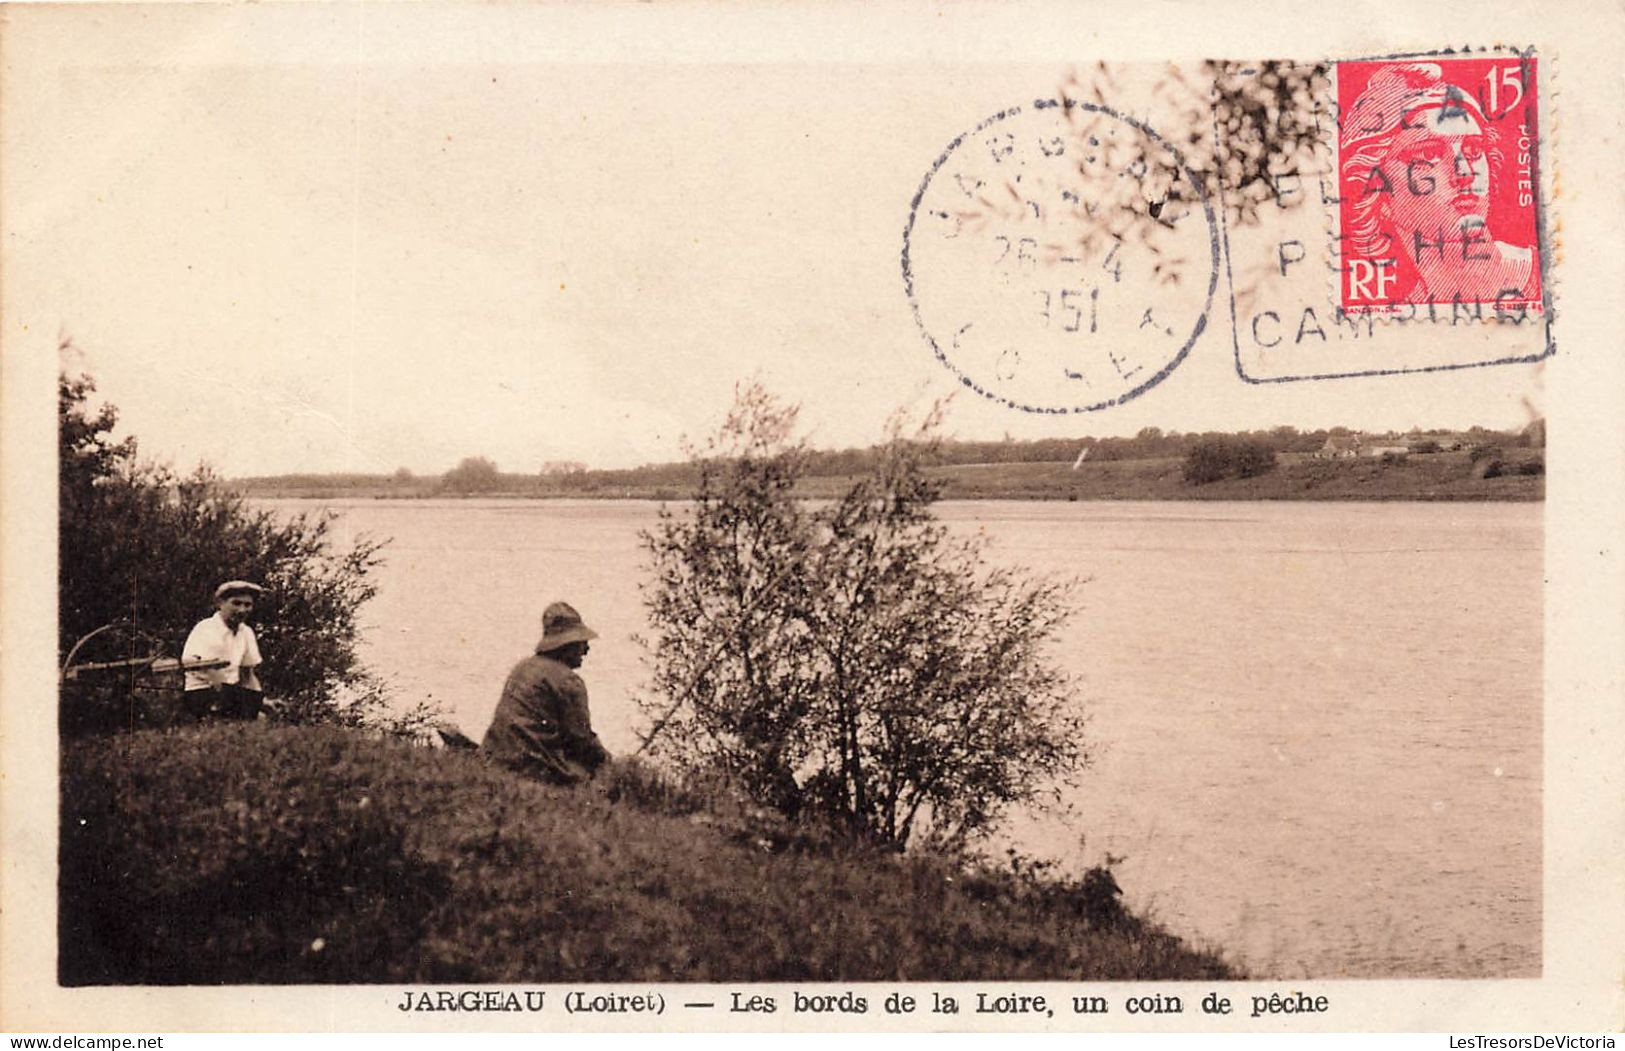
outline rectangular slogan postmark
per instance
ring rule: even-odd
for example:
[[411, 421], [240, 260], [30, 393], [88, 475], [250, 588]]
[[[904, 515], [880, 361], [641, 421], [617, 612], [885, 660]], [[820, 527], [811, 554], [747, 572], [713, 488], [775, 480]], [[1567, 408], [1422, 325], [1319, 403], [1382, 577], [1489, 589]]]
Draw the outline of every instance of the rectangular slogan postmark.
[[1258, 383], [1425, 372], [1537, 361], [1554, 352], [1548, 184], [1534, 52], [1498, 48], [1455, 52], [1419, 52], [1323, 63], [1263, 63], [1220, 77], [1219, 90], [1282, 90], [1278, 85], [1306, 82], [1310, 88], [1254, 124], [1218, 128], [1219, 159], [1261, 146], [1271, 155], [1257, 187], [1232, 182], [1221, 189], [1227, 201], [1224, 236], [1237, 370], [1243, 381]]

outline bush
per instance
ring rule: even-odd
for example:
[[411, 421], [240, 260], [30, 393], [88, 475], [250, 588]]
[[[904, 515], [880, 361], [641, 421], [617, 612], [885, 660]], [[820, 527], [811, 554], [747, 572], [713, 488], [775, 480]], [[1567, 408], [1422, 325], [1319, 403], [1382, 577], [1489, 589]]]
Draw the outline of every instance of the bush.
[[1183, 477], [1188, 484], [1198, 485], [1211, 483], [1229, 477], [1249, 478], [1261, 475], [1274, 469], [1276, 465], [1276, 452], [1267, 442], [1258, 439], [1214, 436], [1201, 439], [1187, 454], [1183, 466]]
[[814, 815], [864, 840], [901, 848], [919, 828], [935, 843], [962, 844], [986, 830], [1008, 804], [1035, 802], [1046, 781], [1069, 776], [1084, 763], [1080, 716], [1067, 679], [1050, 665], [1041, 648], [1067, 614], [1069, 585], [1035, 581], [1007, 571], [985, 569], [981, 541], [953, 541], [931, 513], [938, 492], [920, 464], [933, 450], [928, 426], [910, 440], [898, 432], [877, 451], [871, 468], [830, 505], [812, 509], [791, 495], [807, 468], [807, 451], [793, 436], [795, 413], [755, 386], [742, 392], [719, 437], [692, 456], [700, 471], [698, 493], [682, 515], [663, 509], [658, 527], [643, 536], [653, 578], [644, 598], [656, 636], [652, 646], [654, 696], [639, 700], [652, 723], [646, 740], [690, 769], [723, 771], [759, 802], [791, 818]]
[[1519, 464], [1518, 473], [1527, 476], [1536, 476], [1543, 475], [1545, 470], [1543, 459], [1532, 459]]
[[[90, 411], [91, 379], [59, 376], [59, 660], [65, 659], [76, 642], [105, 625], [122, 623], [127, 631], [106, 633], [105, 639], [150, 640], [139, 644], [177, 655], [193, 624], [210, 614], [213, 589], [224, 579], [246, 578], [267, 587], [251, 621], [267, 662], [262, 676], [269, 694], [281, 698], [291, 720], [391, 723], [384, 687], [361, 667], [356, 652], [359, 609], [376, 591], [369, 574], [380, 562], [381, 541], [359, 536], [347, 549], [335, 549], [330, 534], [332, 514], [298, 515], [284, 521], [272, 512], [252, 509], [203, 466], [184, 479], [165, 466], [139, 462], [135, 439], [110, 440], [118, 412], [109, 405]], [[119, 652], [98, 652], [99, 638], [77, 654], [75, 661], [122, 656]]]
[[442, 480], [443, 488], [453, 493], [466, 494], [496, 491], [503, 487], [502, 476], [496, 464], [485, 457], [469, 457], [462, 460], [456, 467], [445, 473]]
[[1475, 479], [1490, 479], [1498, 477], [1506, 472], [1505, 453], [1500, 445], [1489, 443], [1474, 445], [1468, 453], [1471, 463], [1470, 474]]

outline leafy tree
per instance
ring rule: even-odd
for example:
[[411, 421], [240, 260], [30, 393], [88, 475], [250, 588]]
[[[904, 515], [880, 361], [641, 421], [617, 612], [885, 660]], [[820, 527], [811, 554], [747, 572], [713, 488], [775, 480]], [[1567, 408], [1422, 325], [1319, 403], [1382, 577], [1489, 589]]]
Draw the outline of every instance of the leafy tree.
[[1081, 714], [1067, 678], [1050, 665], [1043, 647], [1070, 611], [1070, 586], [985, 566], [983, 540], [953, 538], [931, 513], [939, 492], [920, 465], [932, 453], [931, 422], [907, 440], [896, 425], [868, 471], [835, 502], [815, 507], [794, 499], [810, 455], [794, 434], [796, 414], [755, 385], [742, 390], [718, 438], [690, 455], [700, 475], [692, 503], [679, 512], [664, 508], [657, 526], [642, 536], [652, 576], [644, 596], [652, 627], [653, 695], [639, 700], [652, 723], [645, 741], [689, 768], [724, 772], [760, 802], [791, 816], [818, 816], [862, 839], [901, 848], [917, 835], [945, 845], [961, 845], [987, 829], [1008, 804], [1035, 802], [1046, 783], [1072, 775], [1085, 761]]
[[288, 719], [408, 727], [427, 713], [393, 720], [383, 685], [362, 667], [356, 654], [359, 609], [376, 593], [369, 574], [380, 562], [381, 541], [359, 536], [346, 548], [336, 550], [331, 537], [332, 514], [284, 517], [251, 508], [205, 467], [183, 478], [164, 466], [139, 461], [136, 439], [111, 440], [118, 414], [113, 406], [89, 407], [95, 383], [86, 376], [59, 376], [59, 659], [65, 659], [77, 642], [104, 625], [116, 624], [154, 640], [170, 655], [177, 655], [192, 625], [211, 613], [213, 588], [225, 579], [244, 578], [267, 587], [252, 620], [267, 661], [263, 677], [268, 692], [282, 702]]
[[464, 458], [458, 465], [443, 476], [443, 485], [448, 490], [459, 493], [489, 492], [501, 488], [502, 477], [496, 463], [482, 456]]
[[1183, 465], [1183, 477], [1187, 483], [1200, 485], [1217, 481], [1227, 476], [1230, 470], [1228, 442], [1220, 438], [1203, 439], [1188, 452]]
[[1277, 467], [1277, 455], [1267, 442], [1255, 439], [1245, 439], [1234, 443], [1234, 462], [1238, 476], [1242, 478], [1251, 478], [1267, 473]]
[[1255, 438], [1215, 436], [1204, 438], [1191, 448], [1184, 461], [1183, 475], [1186, 482], [1194, 485], [1207, 484], [1228, 477], [1250, 478], [1266, 473], [1276, 467], [1276, 454], [1268, 441]]

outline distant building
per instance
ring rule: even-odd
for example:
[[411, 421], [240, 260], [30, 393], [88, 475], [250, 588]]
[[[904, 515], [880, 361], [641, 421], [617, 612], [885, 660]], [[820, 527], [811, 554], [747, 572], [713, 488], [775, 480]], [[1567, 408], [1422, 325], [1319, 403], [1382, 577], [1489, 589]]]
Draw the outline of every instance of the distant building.
[[1383, 444], [1366, 447], [1361, 451], [1364, 455], [1375, 457], [1386, 455], [1407, 456], [1411, 451], [1409, 446], [1404, 444]]
[[1317, 459], [1344, 459], [1357, 457], [1361, 450], [1361, 442], [1359, 436], [1334, 436], [1328, 437], [1325, 443], [1313, 456]]

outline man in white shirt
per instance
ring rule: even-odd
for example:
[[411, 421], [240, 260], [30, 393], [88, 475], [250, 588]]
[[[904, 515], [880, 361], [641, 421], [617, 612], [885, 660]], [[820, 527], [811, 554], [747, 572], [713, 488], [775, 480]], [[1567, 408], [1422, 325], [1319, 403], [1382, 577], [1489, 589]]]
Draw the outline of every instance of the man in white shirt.
[[258, 716], [263, 700], [262, 687], [256, 671], [262, 660], [253, 630], [246, 622], [254, 607], [256, 597], [264, 591], [260, 586], [243, 580], [232, 580], [222, 584], [215, 590], [216, 614], [193, 627], [182, 651], [183, 663], [225, 661], [224, 666], [185, 672], [185, 709], [199, 719], [211, 714], [230, 719], [253, 720]]

